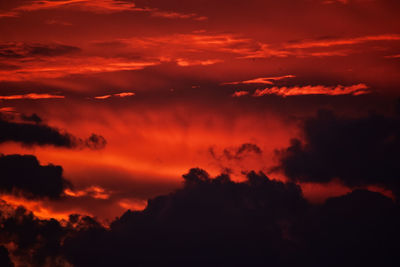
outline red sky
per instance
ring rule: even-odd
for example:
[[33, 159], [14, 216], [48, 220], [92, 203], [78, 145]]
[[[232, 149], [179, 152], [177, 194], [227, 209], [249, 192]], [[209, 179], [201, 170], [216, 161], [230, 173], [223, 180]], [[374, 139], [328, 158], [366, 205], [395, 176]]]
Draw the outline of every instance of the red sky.
[[[400, 44], [400, 2], [396, 0], [328, 0], [177, 1], [145, 0], [139, 1], [117, 0], [69, 0], [51, 1], [18, 0], [0, 2], [0, 112], [8, 114], [37, 114], [48, 124], [80, 137], [96, 133], [105, 137], [108, 146], [99, 150], [56, 148], [49, 146], [24, 146], [10, 142], [0, 144], [0, 152], [4, 154], [34, 154], [43, 165], [51, 163], [64, 167], [64, 177], [76, 186], [61, 200], [42, 200], [34, 202], [8, 195], [2, 196], [7, 202], [24, 203], [38, 215], [61, 217], [73, 212], [92, 214], [102, 219], [111, 219], [126, 210], [143, 208], [149, 197], [168, 192], [180, 186], [182, 174], [192, 167], [204, 168], [214, 175], [229, 169], [237, 180], [242, 178], [241, 172], [256, 169], [269, 173], [276, 163], [275, 150], [287, 147], [291, 138], [301, 136], [298, 121], [321, 108], [329, 108], [343, 114], [355, 115], [375, 109], [385, 112], [389, 110], [389, 99], [399, 96]], [[344, 186], [335, 184], [326, 186], [303, 185], [304, 192], [311, 200], [348, 191]], [[235, 157], [242, 144], [255, 144], [262, 152], [249, 150]], [[286, 179], [281, 173], [272, 173], [272, 177]]]

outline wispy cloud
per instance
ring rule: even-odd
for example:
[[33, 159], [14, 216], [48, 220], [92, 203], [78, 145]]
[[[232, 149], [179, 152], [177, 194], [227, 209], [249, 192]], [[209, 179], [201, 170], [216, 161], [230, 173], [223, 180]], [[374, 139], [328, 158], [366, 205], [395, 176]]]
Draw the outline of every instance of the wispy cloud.
[[390, 58], [395, 59], [400, 58], [400, 54], [396, 54], [394, 55], [390, 55], [384, 57], [386, 58]]
[[0, 96], [0, 100], [10, 100], [29, 99], [34, 99], [32, 100], [41, 99], [61, 99], [65, 98], [65, 96], [59, 95], [50, 94], [46, 94], [28, 93], [30, 94], [12, 95], [4, 96]]
[[199, 60], [195, 60], [179, 58], [176, 61], [178, 65], [183, 67], [196, 65], [200, 65], [204, 66], [211, 65], [222, 62], [224, 60], [216, 59]]
[[328, 40], [306, 41], [290, 44], [288, 44], [284, 47], [289, 48], [297, 48], [301, 49], [319, 47], [327, 47], [343, 45], [352, 45], [357, 44], [374, 41], [399, 41], [400, 39], [400, 35], [398, 34], [385, 34], [383, 35], [377, 35], [365, 36], [353, 38], [343, 38]]
[[93, 57], [81, 56], [83, 57], [56, 57], [42, 58], [41, 60], [29, 61], [17, 61], [13, 63], [19, 68], [8, 70], [0, 70], [0, 81], [11, 81], [34, 80], [44, 78], [57, 78], [75, 74], [86, 74], [106, 72], [111, 72], [129, 70], [137, 70], [156, 65], [161, 63], [158, 61], [134, 61], [124, 58], [115, 58]]
[[321, 85], [311, 86], [313, 85], [305, 86], [283, 87], [275, 87], [262, 89], [258, 89], [254, 92], [253, 97], [258, 97], [266, 95], [278, 95], [284, 97], [290, 96], [307, 95], [332, 95], [330, 96], [339, 95], [359, 95], [371, 93], [370, 92], [367, 85], [361, 83], [356, 85], [348, 86], [344, 86], [340, 85], [334, 86], [325, 86]]
[[294, 78], [297, 76], [291, 75], [286, 75], [282, 76], [270, 77], [265, 77], [257, 78], [249, 80], [242, 81], [232, 82], [223, 83], [222, 85], [228, 85], [247, 84], [273, 84], [273, 81], [275, 81], [290, 78]]
[[232, 95], [232, 97], [241, 97], [247, 95], [249, 95], [249, 92], [247, 91], [235, 91]]
[[170, 19], [182, 19], [205, 20], [208, 18], [204, 16], [200, 16], [195, 13], [182, 13], [171, 11], [166, 11], [150, 7], [137, 7], [133, 1], [100, 0], [62, 0], [58, 1], [40, 0], [34, 0], [24, 5], [22, 5], [4, 13], [0, 14], [0, 17], [18, 17], [24, 12], [30, 12], [49, 9], [75, 9], [97, 13], [103, 13], [132, 12], [142, 12], [149, 13], [153, 17], [158, 17]]
[[93, 98], [101, 100], [106, 99], [113, 97], [118, 97], [122, 98], [132, 96], [134, 96], [137, 95], [133, 92], [123, 92], [121, 93], [111, 94], [99, 96], [96, 96]]

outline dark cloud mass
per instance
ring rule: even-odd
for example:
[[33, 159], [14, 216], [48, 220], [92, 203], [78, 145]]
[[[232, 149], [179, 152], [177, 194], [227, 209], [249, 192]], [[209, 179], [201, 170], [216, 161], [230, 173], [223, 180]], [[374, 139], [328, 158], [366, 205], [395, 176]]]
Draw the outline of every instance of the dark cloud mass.
[[355, 118], [336, 115], [333, 111], [323, 110], [318, 112], [316, 116], [305, 120], [303, 126], [304, 140], [293, 139], [289, 147], [279, 152], [281, 168], [292, 181], [326, 183], [336, 178], [348, 186], [352, 187], [373, 185], [380, 186], [393, 191], [396, 196], [400, 197], [400, 158], [399, 154], [400, 146], [400, 115], [388, 116], [372, 113], [368, 116]]
[[4, 246], [0, 246], [0, 265], [6, 267], [14, 267], [14, 264], [11, 262], [8, 251]]
[[74, 148], [82, 148], [86, 147], [92, 149], [103, 149], [106, 145], [106, 140], [100, 135], [93, 134], [88, 138], [84, 140], [76, 137], [69, 133], [47, 125], [42, 123], [42, 119], [35, 114], [30, 116], [22, 115], [22, 123], [11, 119], [13, 118], [0, 113], [0, 143], [9, 142], [18, 142], [24, 145], [29, 146], [37, 145], [41, 146], [46, 145], [52, 145], [57, 147]]
[[322, 205], [309, 204], [303, 197], [299, 186], [291, 182], [285, 183], [272, 180], [262, 173], [250, 172], [244, 182], [234, 182], [225, 174], [213, 178], [203, 169], [192, 169], [184, 176], [184, 186], [171, 194], [150, 199], [144, 211], [128, 211], [111, 223], [110, 227], [105, 228], [92, 217], [71, 215], [67, 221], [40, 220], [21, 207], [15, 209], [2, 202], [0, 212], [0, 259], [7, 263], [7, 253], [14, 262], [22, 262], [29, 266], [213, 266], [305, 266], [309, 267], [330, 266], [398, 266], [397, 243], [400, 237], [398, 226], [400, 219], [399, 206], [390, 199], [378, 193], [362, 190], [357, 190], [346, 195], [329, 199]]
[[399, 232], [396, 226], [399, 221], [399, 207], [389, 199], [379, 194], [366, 191], [356, 191], [348, 195], [330, 200], [321, 206], [310, 205], [302, 196], [300, 188], [292, 183], [284, 183], [272, 180], [262, 173], [249, 172], [246, 182], [235, 183], [225, 174], [212, 179], [205, 171], [193, 168], [188, 174], [184, 175], [185, 183], [184, 188], [166, 196], [162, 196], [149, 200], [147, 208], [142, 212], [129, 211], [112, 223], [110, 229], [86, 229], [65, 240], [64, 247], [66, 256], [74, 266], [377, 266], [395, 266], [398, 261], [395, 250]]
[[60, 197], [65, 189], [70, 186], [69, 182], [63, 178], [62, 173], [63, 172], [62, 167], [53, 165], [44, 166], [40, 164], [36, 157], [31, 155], [0, 155], [0, 173], [1, 177], [0, 182], [0, 192], [3, 193], [22, 195], [28, 198], [41, 198], [46, 197], [55, 199]]

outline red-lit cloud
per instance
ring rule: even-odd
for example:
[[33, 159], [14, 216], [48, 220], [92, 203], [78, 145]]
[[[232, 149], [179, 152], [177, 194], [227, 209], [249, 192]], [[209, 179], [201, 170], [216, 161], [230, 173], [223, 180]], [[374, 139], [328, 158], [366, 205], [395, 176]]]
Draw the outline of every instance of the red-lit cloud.
[[96, 99], [107, 99], [113, 97], [111, 96], [123, 98], [126, 97], [133, 96], [136, 94], [133, 92], [123, 92], [110, 95], [112, 94], [99, 96], [93, 97]]
[[273, 84], [273, 81], [275, 81], [289, 78], [293, 78], [296, 76], [292, 75], [284, 75], [286, 76], [268, 77], [256, 78], [254, 79], [242, 81], [236, 82], [232, 82], [224, 83], [222, 84], [228, 85], [247, 84]]
[[65, 98], [65, 96], [52, 94], [44, 94], [30, 93], [28, 94], [20, 95], [16, 95], [0, 96], [0, 100], [10, 100], [29, 99], [34, 99], [32, 100], [41, 99], [61, 99]]
[[137, 7], [133, 1], [98, 0], [63, 0], [59, 1], [37, 0], [30, 0], [27, 4], [19, 6], [7, 12], [0, 14], [0, 17], [14, 17], [21, 16], [21, 12], [30, 12], [42, 10], [67, 9], [77, 9], [79, 10], [97, 13], [105, 13], [130, 12], [143, 12], [148, 13], [152, 16], [170, 19], [182, 19], [207, 20], [207, 17], [198, 15], [194, 13], [182, 13], [171, 11], [165, 11], [157, 8], [145, 7]]
[[319, 85], [313, 86], [306, 86], [284, 87], [275, 87], [262, 89], [258, 89], [254, 92], [253, 96], [258, 97], [268, 95], [278, 95], [283, 97], [301, 95], [333, 95], [331, 96], [340, 95], [358, 95], [367, 94], [370, 92], [368, 88], [365, 84], [356, 84], [358, 85], [346, 86], [339, 85], [337, 86], [323, 86]]

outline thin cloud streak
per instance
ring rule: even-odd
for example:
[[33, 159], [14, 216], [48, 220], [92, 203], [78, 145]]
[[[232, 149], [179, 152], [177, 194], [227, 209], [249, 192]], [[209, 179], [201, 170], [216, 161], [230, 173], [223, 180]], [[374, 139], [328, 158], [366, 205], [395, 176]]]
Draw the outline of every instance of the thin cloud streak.
[[14, 95], [4, 96], [0, 96], [0, 100], [12, 100], [27, 99], [31, 99], [35, 100], [40, 99], [61, 99], [65, 98], [65, 96], [59, 95], [50, 94], [46, 94], [28, 93], [30, 94]]
[[15, 8], [10, 11], [0, 14], [0, 17], [20, 17], [22, 12], [29, 12], [52, 9], [76, 9], [100, 14], [105, 13], [132, 12], [142, 12], [149, 13], [153, 17], [157, 17], [169, 19], [191, 19], [200, 21], [209, 19], [204, 16], [200, 16], [195, 13], [182, 13], [171, 11], [158, 10], [158, 8], [144, 7], [137, 7], [134, 2], [126, 2], [110, 0], [75, 0], [53, 1], [37, 0]]
[[284, 87], [275, 87], [262, 89], [258, 89], [254, 92], [253, 97], [258, 97], [266, 95], [276, 95], [284, 97], [290, 96], [307, 95], [329, 95], [333, 96], [338, 95], [359, 95], [371, 93], [370, 92], [365, 84], [360, 83], [360, 84], [349, 86], [344, 86], [340, 85], [334, 86], [325, 86], [321, 85], [311, 86], [313, 85], [306, 86]]
[[228, 85], [247, 84], [273, 84], [273, 81], [275, 81], [290, 78], [294, 78], [297, 76], [291, 75], [286, 75], [282, 76], [272, 77], [267, 77], [257, 78], [249, 80], [234, 82], [230, 82], [224, 83], [221, 85]]
[[96, 96], [93, 98], [101, 100], [106, 99], [108, 99], [114, 96], [115, 97], [123, 98], [131, 96], [135, 96], [137, 94], [133, 92], [123, 92], [121, 93], [111, 94], [99, 96]]
[[383, 35], [379, 35], [365, 36], [353, 38], [341, 39], [326, 40], [320, 41], [300, 42], [300, 43], [286, 45], [286, 48], [297, 48], [301, 49], [319, 47], [327, 47], [343, 45], [352, 45], [357, 44], [374, 41], [399, 41], [400, 39], [400, 35], [398, 34], [385, 34]]

